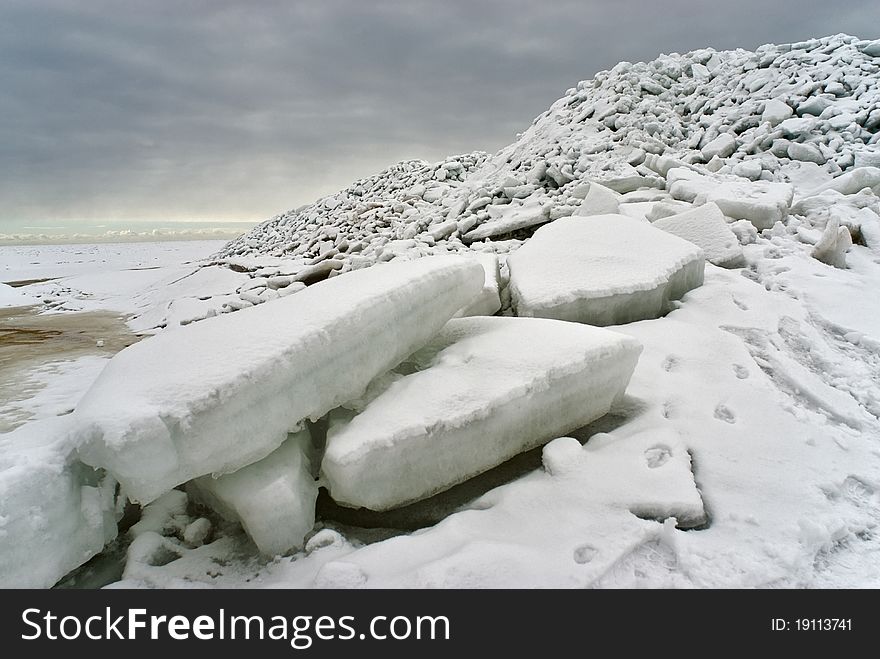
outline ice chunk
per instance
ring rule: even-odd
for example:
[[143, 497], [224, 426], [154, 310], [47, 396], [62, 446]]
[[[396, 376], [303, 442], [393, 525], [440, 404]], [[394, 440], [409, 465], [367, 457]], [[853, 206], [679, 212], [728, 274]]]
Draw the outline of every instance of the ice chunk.
[[707, 261], [722, 267], [738, 267], [743, 264], [743, 254], [737, 238], [726, 222], [723, 214], [715, 203], [711, 202], [679, 214], [659, 219], [652, 225], [695, 244], [703, 249]]
[[64, 416], [29, 423], [13, 432], [0, 436], [0, 562], [0, 588], [46, 588], [52, 586], [67, 573], [86, 562], [116, 536], [115, 480], [79, 462], [75, 457], [68, 417]]
[[688, 169], [679, 168], [670, 170], [667, 176], [668, 189], [673, 198], [683, 201], [702, 203], [714, 201], [725, 215], [734, 219], [746, 219], [753, 223], [757, 229], [770, 228], [785, 217], [792, 202], [794, 192], [792, 185], [762, 181], [748, 182], [738, 177], [734, 180], [725, 180], [721, 178], [702, 176]]
[[661, 218], [682, 213], [692, 208], [691, 204], [685, 202], [675, 201], [662, 201], [652, 203], [650, 209], [646, 212], [645, 216], [648, 221], [653, 222]]
[[793, 142], [788, 145], [787, 149], [787, 153], [790, 159], [805, 162], [812, 162], [821, 165], [825, 164], [826, 159], [817, 146], [810, 144], [805, 144]]
[[577, 209], [573, 214], [575, 216], [588, 216], [619, 213], [619, 197], [621, 195], [596, 182], [592, 182], [586, 195]]
[[498, 258], [494, 253], [481, 253], [476, 256], [485, 271], [485, 278], [483, 288], [478, 298], [456, 313], [456, 317], [479, 316], [491, 316], [498, 312], [501, 308], [499, 280], [500, 278]]
[[315, 418], [362, 393], [372, 378], [388, 370], [427, 341], [455, 312], [477, 298], [485, 279], [483, 268], [473, 259], [447, 256], [376, 266], [342, 275], [312, 286], [295, 295], [191, 325], [147, 339], [116, 354], [75, 410], [83, 443], [79, 452], [86, 463], [107, 468], [124, 486], [131, 499], [147, 503], [177, 485], [206, 474], [231, 472], [269, 455], [304, 418]]
[[851, 170], [835, 178], [812, 193], [814, 195], [827, 190], [834, 190], [845, 195], [855, 194], [865, 188], [871, 188], [875, 194], [880, 194], [880, 167], [860, 167]]
[[193, 480], [188, 487], [193, 495], [226, 519], [240, 521], [245, 530], [263, 554], [273, 556], [302, 547], [304, 538], [315, 524], [315, 503], [319, 489], [310, 469], [311, 437], [307, 429], [293, 435], [266, 458], [232, 473], [215, 478], [209, 475]]
[[488, 207], [489, 220], [470, 231], [462, 238], [466, 242], [471, 242], [509, 233], [516, 230], [529, 227], [549, 221], [549, 204], [542, 203], [541, 197], [534, 195], [520, 203], [520, 200], [513, 200], [510, 204], [500, 205], [492, 205]]
[[837, 218], [833, 216], [828, 221], [821, 237], [812, 250], [813, 257], [825, 263], [838, 268], [846, 268], [846, 252], [853, 245], [850, 232], [846, 227], [841, 227]]
[[544, 319], [497, 317], [454, 319], [424, 348], [412, 356], [406, 365], [409, 374], [395, 381], [350, 421], [331, 428], [322, 467], [333, 498], [347, 506], [384, 510], [420, 499], [448, 488], [566, 432], [574, 430], [605, 414], [614, 400], [624, 392], [641, 349], [637, 342], [623, 335], [596, 328]]
[[509, 257], [511, 299], [518, 315], [561, 319], [597, 325], [611, 325], [658, 317], [667, 311], [670, 301], [680, 298], [689, 290], [703, 284], [704, 254], [696, 245], [660, 230], [648, 223], [617, 215], [602, 215], [588, 218], [564, 218], [542, 228], [521, 248]]
[[761, 122], [770, 122], [771, 125], [774, 126], [791, 117], [794, 112], [791, 106], [784, 102], [778, 99], [770, 99], [765, 105], [761, 117]]
[[702, 148], [701, 153], [705, 161], [709, 161], [716, 157], [721, 158], [725, 158], [733, 154], [737, 145], [734, 136], [728, 133], [722, 133], [717, 137]]

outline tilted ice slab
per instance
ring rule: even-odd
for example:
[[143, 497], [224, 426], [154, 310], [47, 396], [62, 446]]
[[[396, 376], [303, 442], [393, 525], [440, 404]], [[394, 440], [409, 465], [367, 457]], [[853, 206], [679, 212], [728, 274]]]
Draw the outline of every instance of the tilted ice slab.
[[876, 194], [880, 194], [880, 167], [865, 166], [853, 169], [837, 177], [824, 185], [819, 187], [813, 194], [817, 194], [826, 190], [834, 190], [846, 195], [855, 194], [865, 188], [869, 188]]
[[500, 290], [499, 280], [500, 278], [498, 256], [492, 253], [478, 253], [475, 258], [483, 267], [485, 274], [484, 285], [478, 298], [456, 313], [456, 317], [479, 316], [492, 316], [501, 309]]
[[751, 182], [745, 179], [724, 180], [699, 174], [690, 169], [682, 168], [674, 168], [667, 173], [667, 187], [671, 195], [678, 200], [698, 203], [715, 202], [724, 214], [732, 218], [749, 220], [758, 229], [769, 229], [778, 221], [782, 221], [787, 214], [793, 198], [793, 187], [789, 184], [760, 181]]
[[638, 220], [618, 215], [563, 218], [537, 231], [529, 242], [509, 257], [511, 299], [517, 315], [559, 319], [604, 326], [658, 317], [667, 311], [670, 301], [681, 298], [687, 291], [703, 284], [704, 252], [695, 245]]
[[122, 484], [131, 499], [147, 503], [175, 486], [204, 474], [232, 472], [267, 456], [306, 418], [316, 419], [346, 401], [361, 395], [369, 382], [424, 344], [456, 311], [473, 300], [483, 287], [484, 271], [477, 261], [456, 257], [434, 257], [358, 270], [318, 283], [297, 294], [239, 312], [213, 318], [147, 339], [118, 353], [83, 398], [75, 412], [82, 436], [81, 457], [89, 464], [106, 467]]
[[321, 469], [334, 499], [348, 506], [384, 510], [421, 499], [448, 488], [566, 432], [579, 428], [605, 414], [615, 399], [622, 395], [633, 371], [641, 349], [637, 342], [607, 330], [551, 320], [501, 317], [452, 319], [429, 344], [410, 358], [404, 366], [409, 374], [393, 382], [348, 423], [336, 425], [330, 431]]
[[214, 478], [208, 475], [196, 479], [187, 486], [195, 496], [223, 517], [232, 521], [239, 521], [262, 553], [269, 556], [279, 555], [302, 546], [304, 537], [314, 526], [318, 487], [310, 469], [311, 436], [308, 430], [304, 429], [288, 438], [281, 446], [265, 458], [233, 473]]
[[682, 213], [656, 220], [653, 226], [691, 242], [703, 249], [707, 261], [722, 267], [737, 267], [743, 264], [743, 251], [736, 236], [725, 221], [723, 214], [715, 202], [710, 202]]
[[615, 214], [619, 212], [619, 208], [620, 194], [596, 182], [590, 182], [588, 191], [578, 207], [572, 214], [578, 216], [589, 216], [607, 214]]
[[0, 588], [47, 588], [53, 585], [66, 574], [100, 552], [106, 543], [114, 539], [117, 531], [115, 512], [115, 480], [75, 460], [69, 417], [63, 416], [33, 422], [0, 437], [0, 568]]
[[522, 201], [514, 200], [508, 205], [492, 205], [488, 207], [489, 220], [467, 233], [463, 238], [467, 243], [509, 233], [513, 231], [544, 223], [549, 220], [549, 206], [546, 202], [546, 198], [535, 195]]

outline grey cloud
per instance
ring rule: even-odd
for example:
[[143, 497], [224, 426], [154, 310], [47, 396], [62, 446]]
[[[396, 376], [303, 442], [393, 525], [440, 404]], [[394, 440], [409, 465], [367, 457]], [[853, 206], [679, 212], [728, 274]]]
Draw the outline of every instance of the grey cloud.
[[569, 87], [622, 59], [634, 61], [710, 45], [718, 49], [790, 41], [838, 31], [865, 35], [866, 26], [880, 25], [880, 6], [870, 1], [849, 3], [847, 10], [814, 0], [715, 2], [684, 1], [500, 2], [345, 1], [307, 2], [144, 2], [0, 1], [0, 222], [21, 218], [260, 219], [330, 192], [407, 156], [435, 160], [453, 152], [499, 149]]

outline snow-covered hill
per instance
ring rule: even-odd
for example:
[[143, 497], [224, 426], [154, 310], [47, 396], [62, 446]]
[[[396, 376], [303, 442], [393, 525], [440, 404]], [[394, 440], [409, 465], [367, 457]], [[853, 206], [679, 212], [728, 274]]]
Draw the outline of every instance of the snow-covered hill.
[[[409, 160], [305, 207], [274, 217], [230, 244], [220, 254], [226, 257], [254, 254], [332, 259], [340, 272], [408, 253], [420, 254], [488, 247], [475, 242], [512, 235], [523, 237], [541, 223], [571, 214], [580, 206], [584, 181], [595, 181], [625, 195], [619, 200], [627, 205], [663, 198], [668, 170], [675, 165], [706, 165], [696, 169], [714, 173], [722, 180], [760, 180], [787, 183], [794, 181], [802, 193], [810, 192], [852, 167], [880, 167], [877, 147], [880, 116], [880, 64], [875, 43], [841, 35], [789, 45], [766, 45], [755, 52], [700, 50], [680, 55], [664, 55], [649, 64], [623, 62], [568, 90], [513, 143], [493, 156], [477, 153], [454, 157], [433, 165]], [[858, 188], [879, 185], [874, 172]]]

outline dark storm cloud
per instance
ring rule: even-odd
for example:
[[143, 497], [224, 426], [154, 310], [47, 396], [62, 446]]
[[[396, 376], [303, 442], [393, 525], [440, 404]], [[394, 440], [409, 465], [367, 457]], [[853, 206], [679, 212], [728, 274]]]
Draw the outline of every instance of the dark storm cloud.
[[371, 0], [292, 2], [152, 1], [147, 2], [0, 0], [0, 234], [5, 221], [25, 218], [258, 219], [311, 200], [402, 158], [438, 159], [447, 154], [478, 149], [493, 151], [507, 143], [567, 88], [622, 59], [634, 61], [710, 45], [717, 48], [747, 47], [840, 32], [876, 39], [880, 7], [874, 0], [850, 2], [846, 10], [824, 0], [712, 2], [595, 0], [590, 2], [378, 2]]

